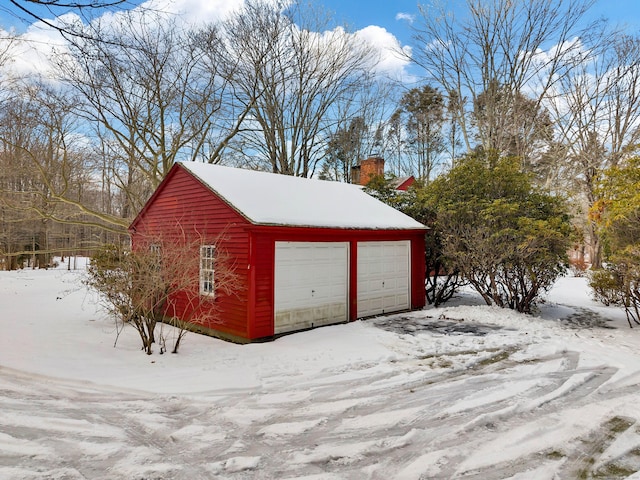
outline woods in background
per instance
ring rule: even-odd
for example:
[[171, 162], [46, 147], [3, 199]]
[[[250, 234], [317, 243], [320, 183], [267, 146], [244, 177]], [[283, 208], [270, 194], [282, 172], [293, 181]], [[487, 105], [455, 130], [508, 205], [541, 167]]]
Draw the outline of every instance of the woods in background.
[[[614, 256], [611, 225], [622, 225], [610, 211], [615, 205], [610, 177], [634, 168], [640, 133], [640, 38], [600, 21], [587, 21], [592, 0], [518, 0], [466, 1], [466, 9], [455, 14], [428, 3], [419, 6], [411, 49], [397, 50], [418, 74], [393, 77], [382, 67], [384, 52], [334, 20], [320, 8], [306, 3], [249, 1], [223, 19], [206, 25], [187, 26], [173, 14], [135, 9], [82, 21], [55, 24], [64, 40], [48, 60], [47, 71], [20, 76], [10, 68], [21, 37], [7, 33], [0, 46], [0, 268], [11, 269], [29, 264], [48, 265], [51, 253], [90, 252], [103, 243], [126, 244], [126, 227], [176, 161], [201, 161], [270, 171], [282, 174], [349, 182], [354, 165], [374, 151], [386, 159], [389, 176], [416, 176], [418, 188], [444, 184], [454, 168], [471, 160], [495, 158], [492, 168], [507, 158], [548, 201], [562, 198], [571, 217], [573, 245], [595, 269], [620, 257], [620, 248]], [[402, 201], [414, 198], [413, 211], [420, 211], [427, 195], [413, 192]], [[118, 2], [85, 2], [83, 10], [118, 6]], [[32, 1], [23, 0], [26, 14]], [[631, 245], [640, 242], [632, 231]], [[433, 214], [422, 221], [436, 222]]]

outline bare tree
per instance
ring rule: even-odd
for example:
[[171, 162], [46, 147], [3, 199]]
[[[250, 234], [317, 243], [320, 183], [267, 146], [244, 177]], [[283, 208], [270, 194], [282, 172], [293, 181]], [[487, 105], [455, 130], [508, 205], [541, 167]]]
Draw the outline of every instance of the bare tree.
[[[599, 201], [599, 195], [596, 187], [605, 169], [616, 166], [623, 160], [637, 153], [640, 139], [640, 38], [617, 33], [609, 42], [604, 43], [598, 48], [585, 49], [581, 56], [577, 58], [570, 75], [563, 76], [554, 87], [555, 96], [548, 102], [553, 113], [554, 125], [566, 152], [562, 175], [569, 188], [576, 192], [585, 212]], [[601, 265], [601, 253], [602, 247], [595, 220], [584, 215], [586, 231], [592, 265], [597, 268]]]
[[[479, 146], [486, 151], [504, 152], [513, 139], [512, 126], [517, 126], [521, 142], [526, 142], [537, 126], [536, 122], [524, 122], [529, 114], [539, 111], [544, 100], [560, 76], [564, 74], [568, 60], [579, 47], [576, 37], [587, 38], [591, 27], [581, 28], [584, 16], [594, 0], [542, 0], [534, 2], [526, 0], [467, 0], [467, 14], [461, 22], [442, 6], [420, 5], [421, 21], [416, 28], [414, 37], [416, 44], [413, 59], [424, 68], [427, 80], [438, 86], [450, 96], [449, 108], [468, 152]], [[523, 94], [532, 101], [526, 111], [514, 107]], [[527, 151], [522, 144], [520, 150]]]
[[[92, 182], [85, 163], [84, 141], [77, 133], [71, 100], [46, 84], [26, 83], [19, 88], [15, 85], [5, 92], [10, 93], [1, 103], [0, 116], [0, 200], [4, 220], [12, 225], [11, 234], [7, 234], [2, 248], [12, 260], [8, 261], [9, 269], [17, 266], [29, 250], [36, 257], [33, 266], [45, 266], [50, 263], [48, 258], [53, 251], [62, 252], [70, 248], [89, 247], [87, 243], [83, 245], [70, 245], [70, 236], [78, 229], [104, 228], [113, 218], [100, 212], [87, 194], [92, 191]], [[62, 223], [75, 226], [63, 234]]]
[[341, 105], [355, 99], [362, 84], [368, 82], [370, 71], [376, 60], [373, 50], [360, 40], [339, 28], [327, 30], [327, 19], [314, 12], [303, 11], [298, 3], [284, 9], [288, 2], [267, 2], [249, 1], [242, 10], [225, 24], [229, 51], [220, 61], [228, 64], [239, 61], [238, 69], [234, 81], [238, 101], [243, 105], [250, 106], [250, 113], [240, 134], [234, 143], [235, 148], [255, 157], [275, 173], [307, 177], [312, 175], [324, 155], [327, 140], [338, 124]]
[[329, 135], [322, 164], [321, 178], [351, 182], [352, 167], [358, 164], [359, 160], [366, 158], [373, 154], [381, 154], [388, 160], [385, 164], [395, 169], [394, 158], [387, 158], [389, 151], [390, 144], [385, 136], [389, 116], [395, 107], [398, 88], [398, 84], [383, 77], [373, 78], [359, 86], [359, 91], [355, 94], [346, 98], [344, 102], [337, 103], [336, 123]]
[[407, 157], [410, 168], [409, 173], [428, 183], [434, 169], [439, 162], [439, 157], [445, 148], [442, 128], [444, 121], [444, 98], [438, 90], [428, 85], [422, 87], [410, 89], [402, 96], [399, 107], [394, 118], [401, 122], [400, 135], [404, 137], [403, 144], [403, 154]]
[[88, 9], [102, 9], [124, 4], [129, 0], [7, 0], [20, 11], [34, 18], [39, 19], [39, 15], [34, 11], [34, 7], [42, 6], [48, 9], [55, 8]]
[[[474, 123], [484, 126], [486, 130], [486, 142], [482, 143], [482, 148], [489, 148], [500, 152], [504, 155], [517, 157], [521, 159], [523, 170], [532, 171], [539, 158], [541, 153], [546, 151], [553, 140], [553, 127], [549, 114], [544, 106], [534, 99], [527, 97], [519, 92], [510, 92], [508, 88], [494, 83], [489, 86], [489, 90], [482, 92], [477, 96], [474, 106]], [[493, 116], [494, 120], [488, 118]]]
[[215, 139], [226, 136], [218, 121], [225, 106], [224, 95], [228, 84], [210, 59], [216, 55], [218, 45], [215, 35], [209, 34], [205, 42], [199, 33], [184, 31], [173, 19], [158, 13], [147, 12], [143, 14], [120, 14], [118, 24], [96, 22], [92, 23], [90, 36], [77, 39], [72, 46], [71, 55], [61, 59], [60, 66], [67, 83], [76, 93], [79, 100], [78, 113], [93, 128], [105, 160], [109, 160], [108, 172], [126, 198], [121, 217], [129, 220], [141, 207], [174, 163], [179, 160], [217, 161], [220, 152], [213, 154], [207, 147], [224, 143]]
[[65, 13], [72, 11], [83, 16], [88, 19], [95, 13], [102, 13], [115, 7], [123, 6], [129, 4], [129, 0], [8, 0], [9, 4], [14, 7], [5, 10], [19, 20], [30, 23], [37, 21], [57, 31], [64, 36], [71, 38], [85, 35], [76, 29], [74, 25], [69, 25], [58, 20], [54, 21], [46, 17], [45, 12], [56, 18]]

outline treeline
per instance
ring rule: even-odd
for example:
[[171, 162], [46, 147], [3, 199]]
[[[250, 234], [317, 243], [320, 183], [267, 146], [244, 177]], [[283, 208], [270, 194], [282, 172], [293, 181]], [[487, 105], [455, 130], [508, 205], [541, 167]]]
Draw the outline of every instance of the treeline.
[[100, 244], [126, 242], [126, 227], [175, 161], [201, 161], [348, 182], [354, 165], [373, 151], [385, 157], [390, 173], [397, 176], [415, 175], [425, 186], [467, 158], [515, 158], [535, 187], [568, 201], [578, 250], [585, 246], [586, 259], [596, 267], [602, 265], [605, 241], [594, 207], [606, 205], [605, 172], [626, 166], [637, 152], [640, 112], [640, 39], [601, 20], [589, 21], [590, 0], [471, 0], [455, 15], [430, 4], [419, 5], [411, 47], [395, 51], [419, 77], [391, 78], [387, 55], [313, 5], [250, 1], [220, 22], [190, 28], [176, 16], [138, 9], [113, 13], [87, 22], [59, 23], [65, 43], [53, 50], [46, 75], [12, 76], [12, 56], [22, 37], [7, 38], [1, 49], [0, 106], [0, 268], [15, 268], [38, 249], [44, 264], [49, 253], [89, 250]]

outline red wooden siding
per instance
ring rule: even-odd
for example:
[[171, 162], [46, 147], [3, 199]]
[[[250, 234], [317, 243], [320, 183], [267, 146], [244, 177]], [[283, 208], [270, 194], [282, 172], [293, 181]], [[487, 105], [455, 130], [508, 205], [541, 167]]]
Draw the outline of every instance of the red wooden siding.
[[[355, 320], [357, 313], [357, 243], [367, 241], [388, 241], [411, 240], [411, 308], [422, 308], [425, 304], [424, 277], [425, 273], [424, 252], [424, 230], [369, 230], [253, 225], [245, 218], [184, 169], [177, 164], [169, 173], [130, 227], [134, 245], [144, 243], [144, 238], [160, 234], [180, 238], [184, 234], [189, 241], [200, 239], [205, 243], [214, 241], [221, 235], [219, 245], [233, 260], [242, 287], [234, 296], [216, 292], [215, 303], [218, 314], [216, 321], [202, 326], [227, 334], [251, 340], [274, 336], [274, 296], [275, 244], [279, 241], [304, 242], [349, 242], [350, 248], [349, 271], [349, 320]], [[189, 314], [185, 298], [177, 297], [176, 302], [178, 315], [187, 318]], [[198, 272], [194, 272], [194, 281], [198, 283]], [[199, 251], [194, 248], [193, 255], [199, 257]]]
[[275, 242], [280, 241], [305, 242], [323, 241], [342, 242], [350, 242], [349, 319], [354, 321], [357, 317], [357, 241], [386, 241], [411, 240], [411, 307], [415, 309], [424, 307], [425, 301], [424, 276], [425, 272], [424, 255], [424, 232], [413, 230], [351, 230], [345, 229], [254, 226], [253, 230], [256, 240], [256, 254], [257, 258], [255, 282], [256, 302], [254, 321], [256, 338], [273, 335], [274, 327], [274, 280]]
[[424, 307], [426, 303], [425, 280], [426, 276], [425, 249], [425, 235], [422, 231], [419, 235], [414, 235], [411, 239], [411, 309], [416, 309]]
[[255, 271], [255, 282], [254, 287], [256, 300], [254, 317], [249, 322], [253, 322], [255, 338], [265, 337], [273, 335], [274, 329], [274, 274], [275, 252], [275, 243], [272, 237], [263, 234], [259, 235], [254, 233], [256, 258]]
[[396, 186], [396, 190], [405, 191], [407, 191], [409, 187], [413, 185], [415, 182], [415, 177], [411, 176], [405, 179], [401, 179], [400, 183]]
[[[240, 291], [235, 295], [230, 296], [216, 291], [215, 303], [217, 312], [215, 322], [203, 326], [239, 336], [249, 337], [247, 294], [249, 290], [249, 234], [247, 230], [248, 222], [197, 180], [181, 168], [174, 168], [165, 179], [150, 201], [131, 226], [133, 242], [147, 236], [163, 235], [169, 237], [185, 235], [190, 242], [201, 238], [203, 243], [212, 242], [222, 235], [220, 245], [234, 261], [240, 284]], [[184, 298], [176, 298], [177, 312], [186, 316], [189, 314]], [[198, 273], [194, 271], [194, 281], [198, 282]], [[193, 255], [199, 256], [199, 252], [194, 249]]]

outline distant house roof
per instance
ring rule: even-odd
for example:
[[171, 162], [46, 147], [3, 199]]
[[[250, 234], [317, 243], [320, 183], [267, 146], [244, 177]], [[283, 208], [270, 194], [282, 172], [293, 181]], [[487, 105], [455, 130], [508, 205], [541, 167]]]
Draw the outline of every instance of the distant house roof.
[[269, 225], [370, 229], [427, 229], [424, 225], [367, 194], [355, 185], [344, 183], [303, 178], [194, 162], [185, 162], [179, 164], [254, 224]]
[[406, 191], [409, 187], [415, 183], [415, 178], [412, 176], [408, 176], [406, 177], [399, 177], [392, 179], [389, 183], [391, 187], [397, 190]]

